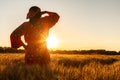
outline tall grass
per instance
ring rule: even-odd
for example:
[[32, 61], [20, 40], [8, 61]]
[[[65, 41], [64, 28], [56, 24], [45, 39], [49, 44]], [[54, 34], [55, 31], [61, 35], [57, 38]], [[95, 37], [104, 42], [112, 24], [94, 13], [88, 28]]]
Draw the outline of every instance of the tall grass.
[[114, 56], [96, 55], [79, 55], [71, 54], [73, 55], [61, 54], [51, 54], [51, 65], [49, 66], [40, 67], [39, 65], [28, 65], [24, 64], [24, 54], [0, 54], [0, 80], [120, 80], [120, 56]]

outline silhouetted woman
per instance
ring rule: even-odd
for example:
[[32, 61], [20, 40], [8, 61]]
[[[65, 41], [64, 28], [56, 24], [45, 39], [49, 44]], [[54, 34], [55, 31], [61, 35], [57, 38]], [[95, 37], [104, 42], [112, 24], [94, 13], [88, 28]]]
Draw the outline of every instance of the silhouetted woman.
[[[48, 50], [46, 46], [46, 40], [49, 34], [49, 29], [52, 27], [58, 22], [59, 16], [57, 13], [53, 12], [45, 11], [41, 11], [40, 7], [34, 6], [30, 8], [26, 18], [30, 20], [27, 22], [25, 22], [18, 27], [18, 28], [13, 31], [10, 37], [11, 41], [11, 47], [14, 48], [18, 48], [22, 46], [25, 48], [25, 63], [28, 64], [37, 64], [41, 65], [41, 66], [45, 64], [49, 64], [50, 62], [50, 56]], [[26, 46], [21, 39], [21, 36], [24, 36], [25, 41], [27, 44]], [[44, 15], [45, 14], [47, 15]]]

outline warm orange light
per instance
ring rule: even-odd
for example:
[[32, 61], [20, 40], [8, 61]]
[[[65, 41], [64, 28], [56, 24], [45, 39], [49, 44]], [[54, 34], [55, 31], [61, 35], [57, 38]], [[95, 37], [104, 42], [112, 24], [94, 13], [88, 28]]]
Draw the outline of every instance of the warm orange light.
[[47, 39], [47, 47], [49, 48], [53, 48], [57, 47], [58, 43], [58, 39], [53, 35], [51, 33]]

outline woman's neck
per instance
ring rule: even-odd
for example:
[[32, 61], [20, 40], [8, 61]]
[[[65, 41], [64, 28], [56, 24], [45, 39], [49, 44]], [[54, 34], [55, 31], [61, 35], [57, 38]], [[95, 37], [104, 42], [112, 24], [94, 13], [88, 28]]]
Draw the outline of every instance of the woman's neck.
[[29, 21], [31, 25], [35, 26], [39, 24], [39, 18], [33, 18], [35, 19], [30, 19], [30, 21]]
[[37, 23], [38, 19], [34, 18], [32, 20], [31, 18], [29, 22], [34, 25]]

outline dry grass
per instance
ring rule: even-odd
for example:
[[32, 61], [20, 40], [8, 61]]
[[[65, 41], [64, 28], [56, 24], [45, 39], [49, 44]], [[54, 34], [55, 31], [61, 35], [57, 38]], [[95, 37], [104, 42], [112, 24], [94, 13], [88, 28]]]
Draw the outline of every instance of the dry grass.
[[116, 56], [100, 55], [77, 55], [73, 54], [69, 55], [65, 54], [51, 54], [51, 58], [52, 62], [51, 67], [45, 66], [47, 67], [41, 67], [38, 65], [25, 65], [24, 62], [24, 54], [0, 54], [0, 80], [120, 80], [120, 56], [114, 55]]

